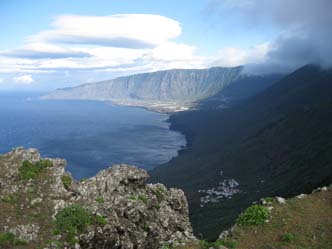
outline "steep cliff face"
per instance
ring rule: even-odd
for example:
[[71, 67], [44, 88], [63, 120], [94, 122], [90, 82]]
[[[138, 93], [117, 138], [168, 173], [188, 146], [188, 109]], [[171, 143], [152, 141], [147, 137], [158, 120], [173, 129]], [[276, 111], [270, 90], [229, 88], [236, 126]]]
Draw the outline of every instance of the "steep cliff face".
[[166, 245], [174, 245], [189, 242], [194, 244], [196, 240], [193, 235], [189, 219], [187, 202], [183, 192], [177, 189], [167, 189], [163, 184], [144, 184], [148, 177], [147, 172], [134, 166], [122, 165], [117, 165], [100, 172], [94, 177], [78, 182], [74, 181], [64, 169], [67, 161], [60, 159], [42, 159], [37, 150], [18, 148], [0, 157], [0, 248], [14, 248], [22, 246], [26, 248], [144, 248], [160, 248]]
[[149, 102], [154, 102], [167, 103], [171, 102], [182, 103], [189, 103], [212, 96], [219, 92], [238, 78], [242, 69], [241, 67], [227, 68], [215, 67], [210, 69], [180, 70], [180, 69], [161, 71], [150, 73], [139, 74], [130, 76], [117, 78], [112, 80], [82, 85], [71, 88], [60, 89], [45, 96], [44, 99], [79, 99], [102, 100], [109, 100], [123, 104], [131, 104]]

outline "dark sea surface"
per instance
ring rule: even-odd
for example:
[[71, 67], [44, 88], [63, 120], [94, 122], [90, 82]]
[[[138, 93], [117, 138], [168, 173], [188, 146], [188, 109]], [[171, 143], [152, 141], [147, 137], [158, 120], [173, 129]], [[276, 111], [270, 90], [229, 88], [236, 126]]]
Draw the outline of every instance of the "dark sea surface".
[[166, 162], [176, 155], [178, 151], [187, 144], [183, 135], [169, 129], [169, 123], [166, 122], [168, 115], [157, 113], [134, 107], [117, 106], [102, 102], [93, 101], [39, 100], [37, 94], [0, 93], [0, 154], [6, 153], [14, 147], [21, 146], [38, 148], [43, 157], [58, 157], [66, 159], [68, 163], [67, 169], [77, 179], [93, 176], [99, 170], [118, 163], [126, 163], [149, 169]]

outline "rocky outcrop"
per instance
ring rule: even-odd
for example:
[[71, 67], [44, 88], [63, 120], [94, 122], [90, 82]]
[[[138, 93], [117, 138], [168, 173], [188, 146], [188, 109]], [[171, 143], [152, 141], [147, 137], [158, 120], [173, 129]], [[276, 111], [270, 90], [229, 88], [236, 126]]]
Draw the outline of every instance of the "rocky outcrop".
[[[192, 243], [196, 241], [189, 221], [188, 206], [184, 193], [178, 189], [167, 189], [163, 184], [146, 184], [145, 182], [149, 177], [146, 171], [133, 166], [125, 165], [117, 165], [101, 171], [94, 177], [78, 182], [72, 179], [69, 173], [65, 171], [66, 161], [61, 159], [46, 159], [52, 162], [51, 166], [45, 167], [36, 175], [30, 179], [22, 179], [22, 163], [27, 160], [32, 163], [40, 162], [41, 158], [39, 152], [34, 149], [18, 148], [0, 157], [0, 206], [1, 210], [0, 219], [0, 234], [11, 232], [19, 239], [26, 241], [28, 248], [56, 248], [60, 247], [71, 248], [160, 248], [165, 245], [179, 245], [187, 242]], [[102, 222], [90, 224], [83, 232], [75, 235], [74, 244], [66, 241], [63, 234], [59, 233], [54, 234], [54, 221], [57, 214], [66, 207], [75, 204], [87, 210], [96, 217], [102, 217]]]
[[43, 97], [45, 99], [76, 99], [105, 100], [112, 101], [119, 104], [142, 106], [157, 109], [175, 109], [182, 107], [190, 106], [195, 101], [212, 96], [218, 93], [237, 79], [242, 71], [242, 67], [227, 68], [215, 67], [207, 69], [177, 69], [140, 74], [123, 77], [101, 82], [86, 84], [70, 88], [59, 89]]

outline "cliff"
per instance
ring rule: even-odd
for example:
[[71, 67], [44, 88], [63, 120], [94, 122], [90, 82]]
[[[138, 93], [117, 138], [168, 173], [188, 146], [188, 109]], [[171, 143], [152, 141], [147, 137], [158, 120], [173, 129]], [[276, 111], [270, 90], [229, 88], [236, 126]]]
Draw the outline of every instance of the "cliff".
[[195, 243], [196, 240], [192, 233], [192, 229], [189, 221], [188, 206], [184, 193], [177, 189], [167, 189], [163, 184], [144, 184], [148, 177], [147, 172], [134, 166], [122, 165], [117, 165], [99, 172], [95, 177], [77, 182], [65, 170], [66, 161], [62, 159], [42, 159], [38, 151], [34, 149], [17, 148], [12, 151], [0, 157], [0, 248], [7, 248], [78, 248], [160, 248], [171, 245], [179, 245], [189, 243]]
[[91, 83], [69, 88], [59, 89], [43, 97], [45, 99], [75, 99], [104, 100], [111, 101], [115, 103], [127, 105], [142, 106], [150, 108], [172, 111], [185, 109], [190, 106], [196, 101], [210, 97], [218, 93], [237, 79], [241, 73], [242, 67], [227, 68], [217, 67], [206, 69], [178, 69], [133, 75], [95, 83]]

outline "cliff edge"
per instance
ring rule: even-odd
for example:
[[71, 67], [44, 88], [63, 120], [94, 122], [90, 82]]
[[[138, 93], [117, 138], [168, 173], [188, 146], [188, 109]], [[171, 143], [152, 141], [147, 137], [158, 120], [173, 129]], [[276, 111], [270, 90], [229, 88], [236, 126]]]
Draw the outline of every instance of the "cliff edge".
[[66, 161], [62, 159], [56, 159], [42, 158], [36, 149], [29, 149], [17, 148], [0, 157], [0, 248], [74, 248], [162, 248], [171, 245], [180, 245], [186, 242], [196, 242], [189, 220], [188, 205], [183, 191], [176, 189], [167, 189], [163, 184], [144, 184], [149, 176], [146, 171], [133, 166], [125, 165], [117, 165], [101, 171], [94, 177], [78, 182], [73, 179], [69, 173], [65, 171]]

